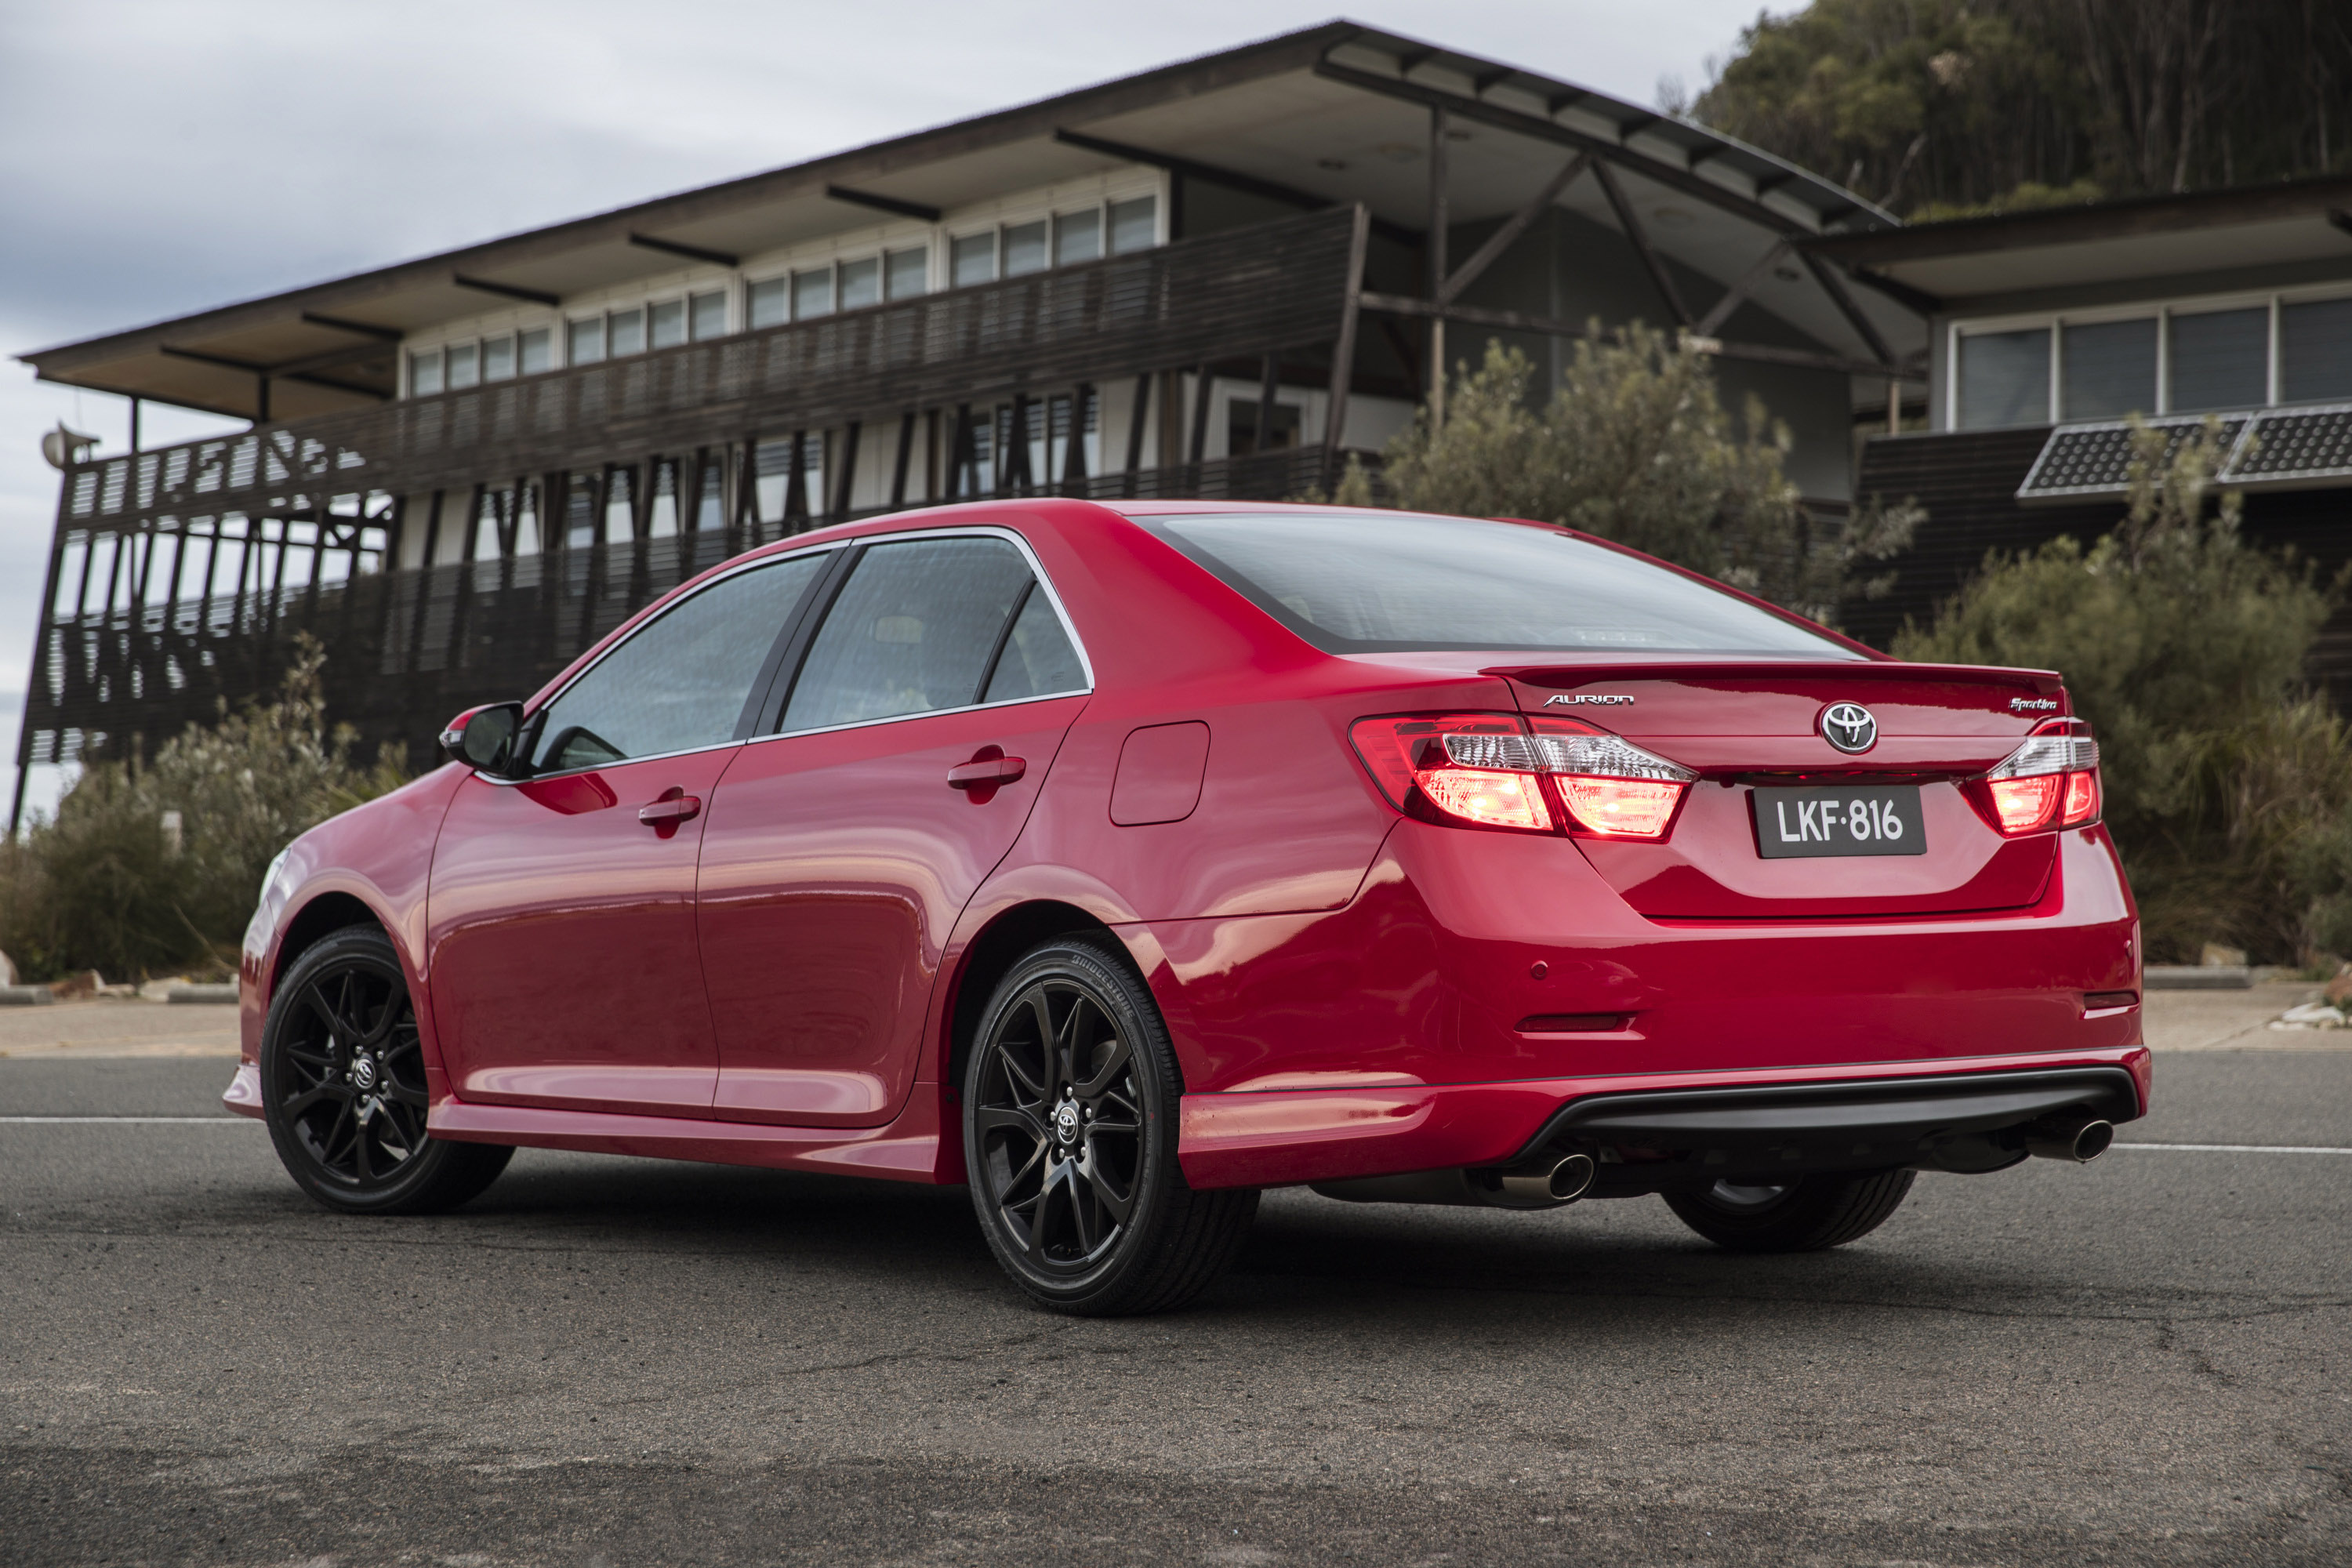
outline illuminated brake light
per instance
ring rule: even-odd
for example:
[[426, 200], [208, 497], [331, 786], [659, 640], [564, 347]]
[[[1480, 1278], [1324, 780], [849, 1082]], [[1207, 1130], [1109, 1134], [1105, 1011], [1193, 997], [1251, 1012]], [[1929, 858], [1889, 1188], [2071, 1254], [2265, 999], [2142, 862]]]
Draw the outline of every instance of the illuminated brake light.
[[2102, 801], [2097, 772], [2100, 752], [2087, 725], [2077, 720], [2057, 720], [2042, 726], [1984, 778], [1996, 824], [2003, 834], [2013, 837], [2054, 827], [2082, 826], [2096, 819]]
[[[1409, 814], [1485, 827], [1553, 833], [1559, 808], [1565, 808], [1568, 829], [1614, 838], [1663, 839], [1696, 773], [1576, 720], [1539, 719], [1530, 727], [1516, 714], [1404, 715], [1360, 721], [1349, 729], [1351, 741], [1391, 804]], [[1549, 777], [1557, 797], [1543, 785]]]
[[1537, 780], [1529, 774], [1455, 767], [1443, 767], [1418, 772], [1415, 782], [1439, 809], [1479, 825], [1549, 832], [1552, 824]]
[[1569, 810], [1586, 828], [1610, 837], [1655, 839], [1664, 836], [1686, 785], [1683, 784], [1585, 777], [1565, 777], [1559, 781]]

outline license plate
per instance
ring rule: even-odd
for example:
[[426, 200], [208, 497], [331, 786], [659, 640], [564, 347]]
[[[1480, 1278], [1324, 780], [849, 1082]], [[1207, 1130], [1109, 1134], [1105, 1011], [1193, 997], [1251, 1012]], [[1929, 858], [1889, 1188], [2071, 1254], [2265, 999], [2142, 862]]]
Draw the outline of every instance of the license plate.
[[1926, 853], [1924, 819], [1918, 785], [1758, 787], [1751, 794], [1759, 852], [1764, 858], [1920, 855]]

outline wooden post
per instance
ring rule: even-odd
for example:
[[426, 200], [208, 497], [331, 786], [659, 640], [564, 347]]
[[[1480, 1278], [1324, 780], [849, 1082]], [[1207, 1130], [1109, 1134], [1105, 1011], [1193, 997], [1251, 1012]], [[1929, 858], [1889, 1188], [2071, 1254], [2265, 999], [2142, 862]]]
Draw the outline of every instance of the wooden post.
[[[1431, 106], [1429, 219], [1426, 250], [1429, 299], [1443, 310], [1444, 287], [1448, 269], [1447, 116], [1442, 106]], [[1430, 416], [1433, 426], [1442, 426], [1445, 411], [1446, 373], [1445, 319], [1441, 312], [1431, 317]]]
[[1321, 483], [1327, 493], [1338, 485], [1338, 463], [1347, 416], [1360, 309], [1361, 285], [1369, 238], [1369, 209], [1360, 203], [1355, 205], [1349, 260], [1343, 281], [1343, 299], [1328, 394]]

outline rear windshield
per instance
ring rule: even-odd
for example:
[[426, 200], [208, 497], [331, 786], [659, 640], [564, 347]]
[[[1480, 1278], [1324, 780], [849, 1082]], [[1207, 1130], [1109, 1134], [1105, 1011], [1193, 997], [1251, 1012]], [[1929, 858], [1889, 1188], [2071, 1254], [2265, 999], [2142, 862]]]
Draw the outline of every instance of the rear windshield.
[[1228, 584], [1297, 634], [1327, 652], [1342, 654], [1451, 649], [1698, 652], [1856, 659], [1862, 655], [1801, 626], [1692, 579], [1560, 531], [1519, 524], [1415, 514], [1353, 512], [1139, 516], [1135, 521]]

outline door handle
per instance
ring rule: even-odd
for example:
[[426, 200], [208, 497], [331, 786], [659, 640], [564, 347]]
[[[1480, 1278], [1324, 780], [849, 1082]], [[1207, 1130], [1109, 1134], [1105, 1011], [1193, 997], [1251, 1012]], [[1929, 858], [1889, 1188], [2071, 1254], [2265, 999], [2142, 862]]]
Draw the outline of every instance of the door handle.
[[1018, 781], [1025, 773], [1025, 760], [1018, 757], [997, 755], [980, 757], [967, 763], [951, 766], [947, 776], [950, 787], [965, 791], [990, 789]]
[[699, 815], [702, 804], [698, 797], [686, 795], [680, 790], [673, 789], [659, 799], [640, 807], [637, 816], [640, 822], [653, 826], [666, 837], [678, 826]]

